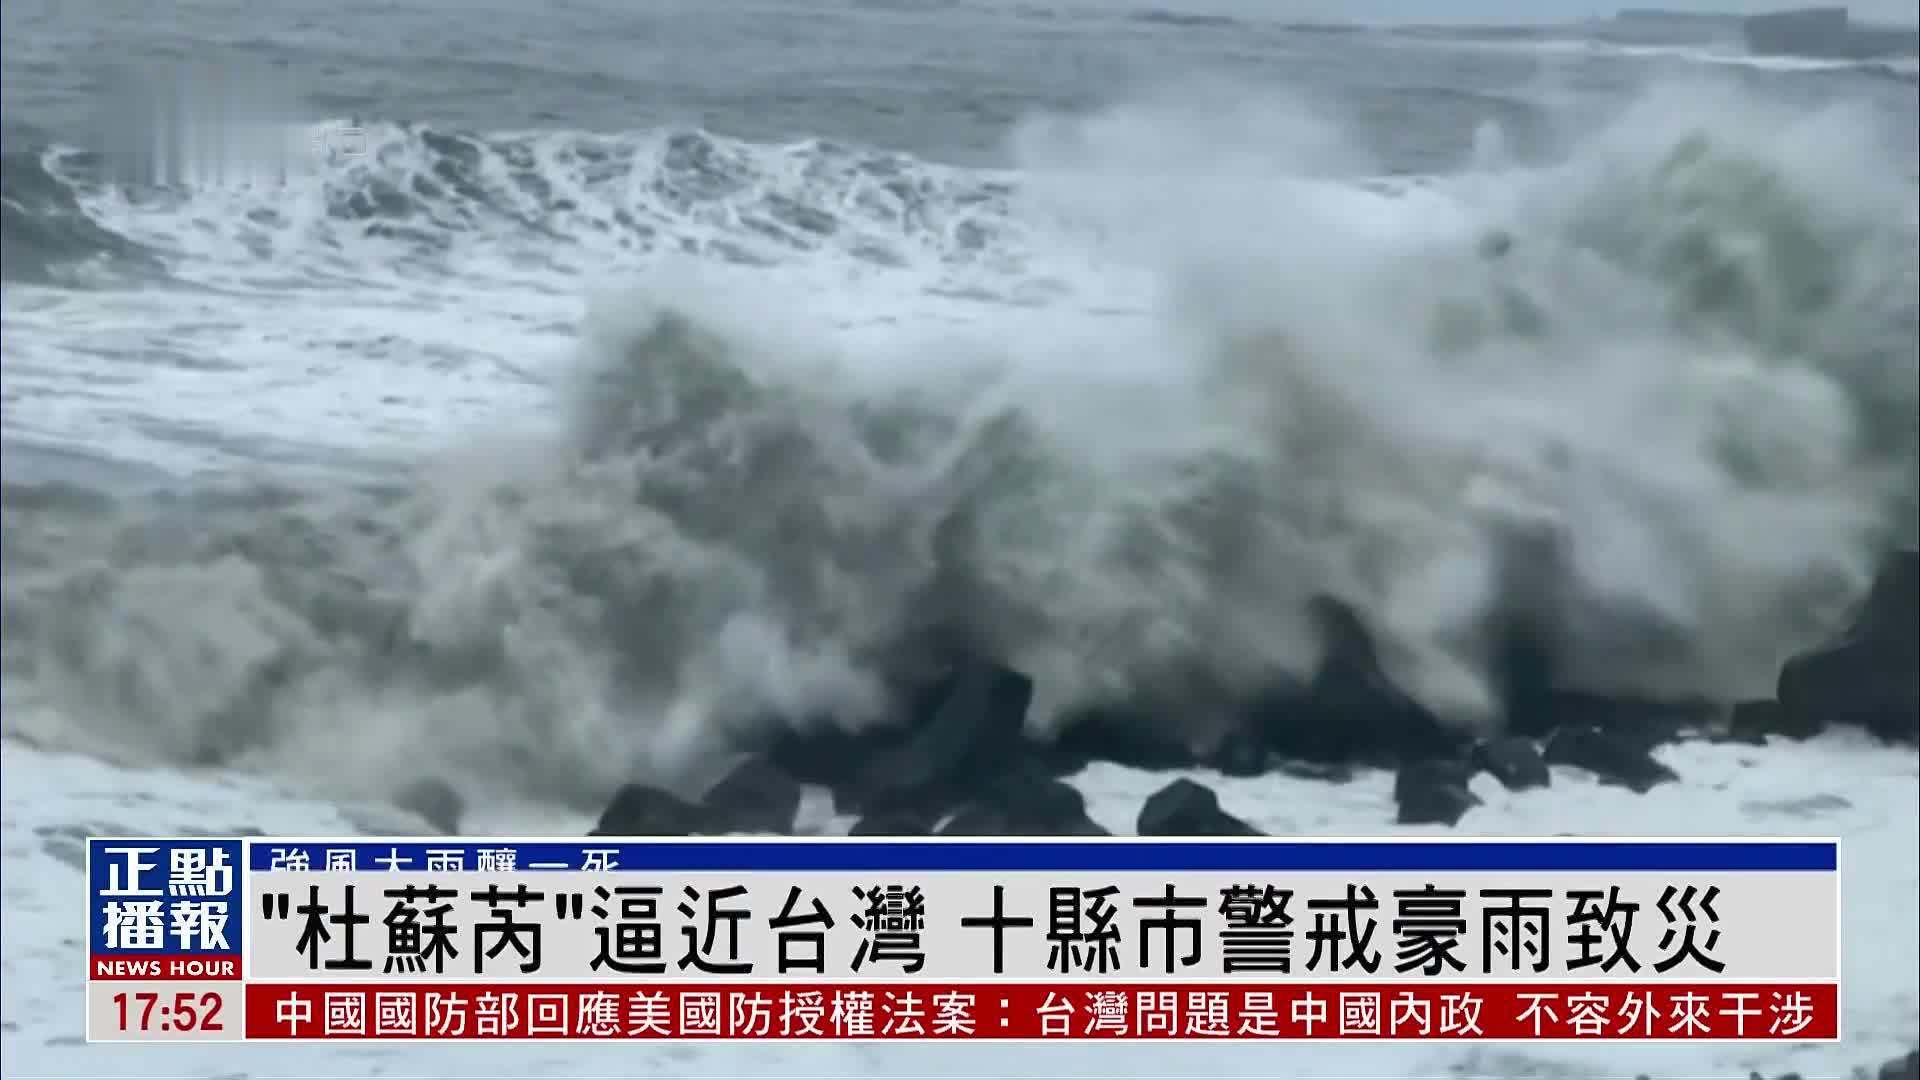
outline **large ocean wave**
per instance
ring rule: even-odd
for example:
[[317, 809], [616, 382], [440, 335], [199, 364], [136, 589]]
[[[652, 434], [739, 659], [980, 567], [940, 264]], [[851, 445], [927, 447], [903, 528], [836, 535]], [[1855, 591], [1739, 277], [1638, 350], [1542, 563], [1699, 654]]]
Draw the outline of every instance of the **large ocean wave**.
[[[376, 488], [299, 486], [112, 496], [9, 482], [5, 494], [5, 672], [59, 706], [6, 715], [20, 735], [183, 761], [241, 761], [355, 793], [387, 791], [424, 773], [586, 803], [634, 776], [693, 785], [717, 753], [771, 727], [886, 723], [897, 689], [952, 652], [988, 651], [1037, 678], [1032, 722], [1043, 736], [1087, 707], [1122, 699], [1204, 739], [1250, 692], [1310, 668], [1319, 652], [1312, 601], [1332, 595], [1363, 614], [1407, 690], [1462, 726], [1499, 724], [1488, 672], [1492, 629], [1519, 604], [1559, 647], [1563, 677], [1584, 687], [1725, 699], [1766, 693], [1782, 656], [1826, 630], [1863, 588], [1882, 548], [1915, 539], [1916, 385], [1911, 166], [1864, 114], [1797, 111], [1696, 88], [1652, 96], [1547, 169], [1505, 164], [1490, 136], [1473, 167], [1394, 197], [1347, 182], [1365, 167], [1338, 126], [1286, 107], [1183, 98], [1024, 125], [1016, 181], [821, 144], [771, 150], [687, 133], [631, 139], [383, 132], [377, 154], [262, 212], [245, 192], [175, 193], [207, 227], [168, 234], [124, 192], [89, 188], [78, 203], [184, 276], [322, 270], [367, 277], [408, 272], [342, 240], [389, 243], [444, 277], [467, 241], [590, 265], [595, 234], [659, 240], [645, 280], [599, 284], [560, 438], [476, 436]], [[886, 349], [844, 347], [773, 291], [724, 290], [701, 268], [729, 242], [784, 257], [862, 258], [870, 240], [896, 250], [919, 239], [931, 258], [1002, 276], [1068, 255], [1109, 263], [1154, 283], [1150, 318], [1085, 321], [1071, 334], [896, 335]]]

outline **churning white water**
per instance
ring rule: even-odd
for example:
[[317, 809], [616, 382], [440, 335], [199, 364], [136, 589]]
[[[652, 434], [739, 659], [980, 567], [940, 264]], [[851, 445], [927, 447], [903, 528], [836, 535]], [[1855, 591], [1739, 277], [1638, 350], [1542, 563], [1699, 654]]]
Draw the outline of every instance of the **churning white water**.
[[[72, 180], [78, 213], [162, 257], [169, 281], [85, 292], [8, 283], [4, 536], [5, 1040], [9, 1075], [527, 1074], [1056, 1075], [1743, 1075], [1748, 1068], [1826, 1075], [1909, 1048], [1917, 1035], [1914, 760], [1837, 734], [1796, 746], [1667, 748], [1684, 781], [1639, 798], [1562, 773], [1544, 793], [1484, 792], [1469, 832], [1839, 832], [1847, 841], [1847, 1037], [1838, 1048], [1430, 1048], [1003, 1048], [937, 1058], [909, 1047], [409, 1050], [128, 1049], [79, 1046], [78, 838], [88, 833], [416, 831], [382, 800], [426, 774], [462, 791], [475, 833], [576, 832], [620, 782], [699, 783], [722, 748], [775, 725], [871, 725], [889, 715], [889, 684], [939, 645], [978, 647], [1035, 676], [1039, 734], [1104, 700], [1142, 702], [1201, 737], [1248, 691], [1316, 660], [1306, 600], [1330, 592], [1363, 613], [1401, 684], [1457, 724], [1498, 726], [1483, 655], [1490, 622], [1517, 602], [1536, 606], [1585, 686], [1728, 699], [1768, 694], [1782, 656], [1829, 631], [1887, 543], [1917, 538], [1913, 162], [1869, 113], [1768, 104], [1742, 92], [1688, 85], [1652, 94], [1605, 122], [1569, 116], [1552, 163], [1513, 163], [1492, 126], [1459, 172], [1388, 180], [1323, 105], [1207, 89], [1020, 127], [1013, 170], [968, 170], [814, 140], [775, 147], [686, 131], [627, 136], [376, 128], [372, 155], [272, 195], [230, 190], [129, 194]], [[1272, 832], [1376, 832], [1392, 817], [1385, 776], [1339, 786], [1268, 777], [1215, 783], [1229, 808]], [[1077, 778], [1097, 819], [1123, 831], [1155, 779], [1095, 766]], [[157, 468], [81, 491], [68, 461], [97, 456]], [[61, 463], [54, 484], [19, 467], [28, 446]]]

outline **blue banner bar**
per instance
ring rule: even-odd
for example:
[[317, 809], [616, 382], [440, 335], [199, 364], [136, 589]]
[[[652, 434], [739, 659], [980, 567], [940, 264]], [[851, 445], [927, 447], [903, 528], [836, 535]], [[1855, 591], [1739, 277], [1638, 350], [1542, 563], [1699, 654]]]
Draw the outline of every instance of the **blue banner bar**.
[[453, 839], [443, 842], [277, 841], [267, 838], [252, 841], [249, 862], [252, 870], [539, 871], [618, 870], [680, 872], [790, 871], [1381, 872], [1788, 872], [1835, 872], [1839, 863], [1836, 840], [1702, 841], [1608, 841], [1560, 840], [1425, 842], [1395, 840], [1318, 842], [1290, 840], [1230, 842], [1209, 841], [1073, 840], [1028, 842], [861, 839], [722, 840], [584, 840], [575, 842]]

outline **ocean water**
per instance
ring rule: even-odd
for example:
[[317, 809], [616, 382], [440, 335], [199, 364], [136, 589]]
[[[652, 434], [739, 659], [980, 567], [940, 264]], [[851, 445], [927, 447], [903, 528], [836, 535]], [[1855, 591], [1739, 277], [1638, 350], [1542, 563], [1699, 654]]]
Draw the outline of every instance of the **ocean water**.
[[[1143, 702], [1203, 740], [1247, 690], [1317, 659], [1305, 599], [1332, 591], [1368, 619], [1400, 684], [1460, 725], [1496, 729], [1486, 630], [1517, 602], [1539, 605], [1586, 687], [1732, 700], [1769, 694], [1781, 658], [1832, 629], [1886, 545], [1916, 540], [1915, 66], [1749, 57], [1719, 41], [1614, 41], [1582, 31], [1334, 32], [1194, 4], [778, 2], [96, 3], [11, 2], [4, 18], [4, 192], [0, 820], [0, 1071], [9, 1076], [960, 1075], [1618, 1076], [1841, 1075], [1920, 1041], [1916, 758], [1837, 733], [1801, 745], [1669, 747], [1682, 783], [1633, 797], [1563, 772], [1548, 792], [1488, 792], [1462, 831], [1810, 833], [1845, 838], [1847, 1008], [1841, 1045], [1767, 1048], [975, 1048], [937, 1055], [910, 1048], [132, 1049], [81, 1045], [78, 838], [91, 832], [424, 831], [393, 799], [425, 776], [457, 789], [470, 833], [579, 832], [627, 779], [697, 791], [739, 743], [776, 725], [876, 724], [914, 663], [955, 642], [1002, 656], [1037, 678], [1036, 735], [1099, 703]], [[1274, 832], [1388, 832], [1388, 778], [1332, 785], [1279, 777], [1214, 782], [1229, 809]], [[1160, 778], [1095, 766], [1076, 778], [1098, 819], [1122, 832]], [[847, 825], [810, 803], [810, 827]]]

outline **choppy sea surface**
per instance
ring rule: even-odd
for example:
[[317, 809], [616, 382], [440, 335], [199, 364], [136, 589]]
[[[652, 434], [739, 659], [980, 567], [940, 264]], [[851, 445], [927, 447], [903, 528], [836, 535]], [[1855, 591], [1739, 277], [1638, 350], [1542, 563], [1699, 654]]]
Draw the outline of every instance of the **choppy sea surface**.
[[[1572, 538], [1551, 582], [1589, 687], [1731, 700], [1768, 695], [1781, 658], [1832, 629], [1887, 545], [1916, 539], [1915, 62], [1753, 57], [1717, 36], [1569, 28], [1333, 29], [1187, 6], [850, 0], [347, 4], [9, 0], [4, 27], [0, 407], [5, 566], [0, 578], [0, 1072], [10, 1076], [1554, 1076], [1841, 1076], [1920, 1042], [1920, 790], [1914, 757], [1844, 733], [1758, 747], [1689, 743], [1661, 751], [1683, 780], [1639, 797], [1560, 771], [1547, 791], [1484, 790], [1460, 832], [1840, 835], [1844, 842], [1844, 1039], [1805, 1047], [619, 1047], [89, 1047], [82, 1038], [81, 838], [102, 833], [428, 831], [392, 800], [423, 776], [454, 786], [473, 834], [580, 833], [624, 780], [697, 788], [733, 742], [781, 723], [871, 724], [888, 712], [887, 673], [930, 636], [956, 635], [1034, 675], [1039, 734], [1093, 704], [1142, 701], [1201, 733], [1261, 680], [1314, 662], [1305, 598], [1336, 592], [1376, 629], [1397, 682], [1462, 725], [1497, 727], [1483, 654], [1504, 551], [1533, 537]], [[1343, 783], [1202, 775], [1229, 809], [1269, 832], [1355, 835], [1395, 830], [1388, 776]], [[1096, 819], [1122, 833], [1162, 777], [1095, 765], [1074, 778]], [[832, 831], [848, 823], [810, 802], [805, 826]]]

